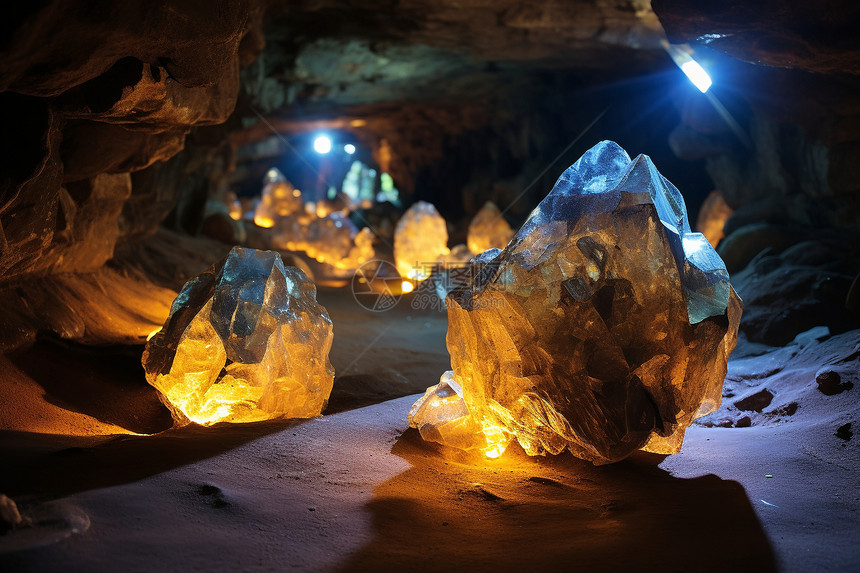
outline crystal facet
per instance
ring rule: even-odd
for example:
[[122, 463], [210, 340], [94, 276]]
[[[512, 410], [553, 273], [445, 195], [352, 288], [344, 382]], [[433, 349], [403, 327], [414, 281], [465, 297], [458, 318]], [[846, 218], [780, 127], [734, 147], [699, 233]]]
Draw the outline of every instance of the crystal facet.
[[395, 230], [394, 247], [395, 264], [402, 277], [420, 281], [428, 277], [433, 264], [451, 253], [447, 247], [448, 235], [446, 223], [433, 205], [427, 202], [419, 201], [410, 207], [399, 220]]
[[222, 421], [245, 422], [284, 417], [299, 418], [318, 416], [326, 404], [333, 385], [333, 371], [328, 355], [332, 342], [332, 324], [325, 308], [316, 302], [316, 287], [301, 270], [284, 265], [279, 253], [234, 247], [225, 259], [186, 283], [174, 302], [164, 327], [147, 342], [142, 361], [148, 382], [158, 390], [162, 400], [180, 423], [191, 421], [206, 425]]
[[[469, 284], [452, 292], [447, 299], [449, 326], [447, 341], [453, 369], [450, 379], [462, 387], [461, 400], [450, 399], [429, 417], [425, 401], [409, 419], [429, 439], [457, 447], [464, 443], [461, 428], [471, 423], [497, 433], [498, 446], [503, 449], [506, 435], [513, 436], [531, 456], [569, 450], [576, 456], [598, 464], [618, 461], [639, 448], [658, 453], [677, 453], [691, 421], [718, 408], [728, 355], [734, 347], [742, 306], [730, 283], [724, 264], [701, 234], [691, 232], [682, 196], [657, 170], [647, 155], [632, 160], [616, 143], [600, 142], [568, 169], [503, 251], [490, 251], [475, 260], [485, 265]], [[469, 419], [455, 420], [465, 410]], [[427, 397], [443, 390], [430, 389]]]

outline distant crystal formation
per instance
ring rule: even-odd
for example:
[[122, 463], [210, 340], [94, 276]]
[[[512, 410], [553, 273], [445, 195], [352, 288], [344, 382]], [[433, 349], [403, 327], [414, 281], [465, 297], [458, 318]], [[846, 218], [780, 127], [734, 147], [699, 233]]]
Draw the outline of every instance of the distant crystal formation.
[[733, 209], [727, 204], [722, 193], [718, 190], [713, 190], [706, 198], [700, 208], [696, 224], [697, 231], [701, 232], [712, 246], [716, 248], [721, 239], [725, 237], [724, 229], [726, 222], [733, 213]]
[[260, 201], [255, 210], [254, 220], [257, 225], [263, 227], [272, 227], [279, 218], [289, 216], [304, 210], [304, 204], [301, 192], [288, 181], [279, 170], [272, 168], [266, 175]]
[[334, 210], [330, 203], [305, 204], [302, 193], [291, 184], [279, 170], [272, 168], [266, 175], [261, 199], [255, 210], [254, 221], [259, 227], [272, 228], [270, 244], [273, 248], [292, 251], [302, 251], [320, 263], [327, 265], [333, 275], [342, 272], [349, 276], [362, 264], [374, 258], [373, 234], [368, 227], [359, 231], [347, 216], [350, 209], [355, 209], [359, 205], [351, 203], [340, 210]]
[[[489, 251], [475, 260], [484, 265], [468, 285], [452, 292], [446, 300], [449, 320], [447, 343], [454, 371], [442, 377], [447, 387], [455, 389], [456, 398], [443, 386], [432, 387], [417, 405], [409, 420], [428, 439], [456, 447], [470, 444], [483, 450], [488, 432], [497, 452], [515, 438], [530, 456], [565, 451], [598, 464], [618, 461], [637, 449], [660, 453], [677, 453], [691, 421], [718, 408], [727, 359], [735, 345], [742, 304], [731, 285], [723, 262], [701, 234], [691, 232], [681, 193], [659, 173], [647, 155], [632, 160], [616, 143], [602, 142], [591, 149], [563, 174], [504, 251]], [[465, 427], [482, 428], [471, 443], [462, 434]]]
[[470, 253], [479, 254], [489, 249], [497, 248], [503, 249], [515, 233], [511, 228], [494, 202], [487, 202], [474, 217], [468, 228], [467, 245]]
[[175, 300], [163, 328], [147, 342], [142, 361], [148, 382], [158, 390], [161, 398], [179, 422], [191, 421], [206, 425], [218, 422], [247, 422], [276, 418], [301, 418], [319, 415], [326, 404], [333, 385], [333, 369], [328, 358], [332, 340], [332, 324], [325, 308], [316, 302], [316, 286], [298, 269], [284, 265], [278, 253], [235, 247], [224, 260], [208, 269], [185, 285]]
[[435, 262], [450, 254], [447, 246], [448, 236], [446, 223], [433, 205], [427, 202], [419, 201], [411, 206], [399, 220], [395, 230], [394, 245], [395, 264], [402, 277], [420, 281], [425, 280], [429, 275]]

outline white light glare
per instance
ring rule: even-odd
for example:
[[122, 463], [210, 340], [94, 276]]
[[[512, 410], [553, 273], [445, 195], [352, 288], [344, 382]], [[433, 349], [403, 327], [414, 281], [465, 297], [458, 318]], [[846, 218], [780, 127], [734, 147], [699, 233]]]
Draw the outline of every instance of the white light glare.
[[347, 154], [351, 155], [355, 153], [356, 151], [356, 147], [352, 144], [345, 144], [343, 149]]
[[326, 136], [322, 135], [317, 137], [314, 141], [313, 146], [315, 151], [320, 154], [324, 154], [328, 153], [331, 149], [332, 145], [330, 138]]
[[683, 63], [680, 67], [681, 69], [695, 86], [703, 93], [706, 93], [712, 84], [712, 80], [699, 63], [691, 59], [691, 60]]
[[693, 52], [692, 48], [687, 44], [670, 44], [665, 38], [661, 43], [669, 56], [688, 78], [702, 93], [706, 93], [712, 84], [712, 81], [708, 74], [699, 63], [694, 60], [692, 56]]

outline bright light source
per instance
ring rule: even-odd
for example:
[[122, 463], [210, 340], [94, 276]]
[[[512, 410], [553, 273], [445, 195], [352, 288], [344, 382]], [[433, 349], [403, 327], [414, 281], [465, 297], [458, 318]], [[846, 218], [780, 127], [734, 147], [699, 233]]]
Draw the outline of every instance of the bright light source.
[[317, 137], [314, 141], [313, 146], [315, 151], [320, 154], [325, 154], [331, 151], [332, 143], [329, 137], [322, 135]]
[[707, 73], [698, 62], [691, 60], [690, 61], [683, 63], [680, 67], [694, 85], [703, 93], [707, 92], [712, 84], [712, 80]]
[[347, 154], [351, 155], [355, 153], [356, 151], [356, 147], [352, 144], [345, 144], [343, 149]]
[[406, 293], [412, 292], [414, 290], [414, 286], [411, 282], [407, 281], [402, 281], [401, 286], [401, 292], [405, 294]]
[[706, 93], [712, 84], [711, 78], [698, 62], [693, 59], [693, 49], [687, 44], [670, 44], [664, 39], [661, 43], [667, 53], [678, 67], [681, 69], [690, 80], [702, 93]]

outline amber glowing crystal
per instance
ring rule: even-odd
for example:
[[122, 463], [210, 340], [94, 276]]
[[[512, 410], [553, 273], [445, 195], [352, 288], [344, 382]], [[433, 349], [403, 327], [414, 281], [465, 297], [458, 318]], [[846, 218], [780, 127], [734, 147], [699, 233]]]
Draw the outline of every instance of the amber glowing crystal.
[[284, 265], [279, 253], [234, 247], [225, 259], [186, 283], [174, 302], [163, 328], [148, 341], [142, 360], [148, 382], [158, 390], [162, 400], [180, 424], [190, 421], [205, 425], [221, 422], [247, 422], [278, 418], [305, 418], [319, 415], [327, 403], [333, 384], [333, 370], [328, 357], [332, 342], [332, 324], [325, 308], [316, 301], [316, 287], [300, 269]]
[[[448, 445], [497, 452], [515, 438], [529, 455], [556, 454], [566, 449], [578, 457], [600, 464], [618, 461], [639, 448], [658, 453], [677, 453], [687, 427], [697, 418], [718, 408], [729, 354], [735, 346], [742, 305], [731, 286], [723, 262], [702, 235], [691, 231], [681, 193], [659, 173], [647, 155], [632, 160], [616, 143], [604, 141], [594, 147], [567, 170], [503, 251], [488, 251], [476, 259], [478, 268], [471, 283], [450, 293], [446, 300], [449, 320], [447, 343], [454, 371], [446, 376], [459, 385], [463, 400], [425, 400], [414, 408], [409, 422], [426, 438]], [[464, 439], [461, 430], [469, 425], [482, 431], [471, 443]], [[455, 424], [456, 413], [468, 417]], [[488, 450], [490, 440], [497, 448]]]
[[470, 253], [479, 254], [491, 248], [504, 248], [512, 237], [515, 234], [494, 202], [487, 202], [477, 213], [468, 227], [467, 244]]
[[428, 277], [434, 264], [450, 253], [447, 246], [448, 236], [446, 222], [431, 203], [420, 201], [411, 206], [398, 221], [395, 231], [394, 242], [394, 255], [396, 267], [402, 277], [423, 282]]
[[255, 223], [259, 226], [268, 228], [274, 226], [278, 219], [298, 213], [304, 210], [304, 203], [301, 192], [294, 188], [278, 169], [274, 168], [269, 170], [266, 175], [260, 202], [255, 209], [254, 218]]

